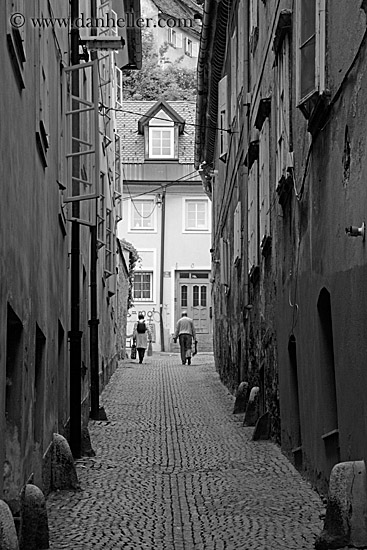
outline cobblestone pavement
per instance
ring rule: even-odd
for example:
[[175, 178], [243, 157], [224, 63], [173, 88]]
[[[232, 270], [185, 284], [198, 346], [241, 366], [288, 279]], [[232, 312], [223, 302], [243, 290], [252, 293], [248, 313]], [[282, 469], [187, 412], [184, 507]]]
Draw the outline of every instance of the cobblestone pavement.
[[141, 365], [129, 360], [122, 362], [101, 397], [108, 417], [108, 422], [90, 421], [90, 433], [96, 456], [77, 461], [77, 470], [81, 488], [79, 492], [63, 491], [50, 494], [47, 501], [52, 550], [70, 549], [189, 550], [283, 550], [313, 549], [315, 536], [320, 533], [322, 526], [320, 519], [322, 504], [318, 496], [284, 457], [277, 446], [269, 442], [252, 442], [252, 428], [242, 427], [242, 416], [232, 415], [234, 399], [220, 382], [214, 367], [212, 356], [204, 354], [194, 357], [192, 366], [182, 366], [178, 355], [156, 354]]

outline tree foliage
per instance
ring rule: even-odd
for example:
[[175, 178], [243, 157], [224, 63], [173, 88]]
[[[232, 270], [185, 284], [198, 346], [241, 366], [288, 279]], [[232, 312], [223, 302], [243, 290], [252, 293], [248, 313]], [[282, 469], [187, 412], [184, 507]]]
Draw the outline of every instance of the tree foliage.
[[182, 61], [184, 56], [170, 63], [165, 56], [168, 46], [167, 42], [157, 53], [154, 47], [154, 41], [152, 31], [144, 30], [143, 35], [142, 70], [125, 71], [123, 77], [123, 98], [126, 100], [152, 100], [163, 99], [172, 101], [179, 100], [196, 100], [196, 70], [188, 68], [183, 66]]
[[141, 258], [138, 252], [134, 246], [129, 242], [125, 238], [120, 239], [120, 240], [124, 248], [129, 251], [129, 255], [128, 278], [128, 287], [127, 308], [130, 309], [133, 305], [133, 295], [134, 275], [135, 269], [138, 263], [141, 262]]

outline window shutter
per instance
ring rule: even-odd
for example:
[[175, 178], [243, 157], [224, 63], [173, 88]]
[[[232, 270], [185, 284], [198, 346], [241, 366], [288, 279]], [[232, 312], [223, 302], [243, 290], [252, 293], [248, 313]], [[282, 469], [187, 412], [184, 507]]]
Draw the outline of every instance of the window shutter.
[[220, 239], [220, 272], [221, 284], [227, 284], [227, 274], [226, 263], [227, 259], [226, 250], [226, 244], [225, 240], [222, 236]]
[[237, 80], [238, 78], [237, 87], [239, 93], [243, 86], [244, 74], [245, 52], [245, 11], [244, 0], [241, 0], [239, 5], [238, 14], [238, 61]]
[[253, 164], [249, 173], [248, 180], [248, 250], [249, 268], [251, 268], [258, 265], [258, 252], [259, 248], [258, 229], [258, 161], [256, 160]]
[[266, 118], [263, 124], [260, 135], [259, 152], [259, 182], [260, 202], [260, 206], [259, 210], [260, 214], [260, 240], [269, 235], [270, 224], [269, 223], [269, 118]]
[[192, 57], [193, 57], [197, 58], [198, 56], [198, 50], [199, 46], [198, 43], [193, 43], [192, 48]]
[[238, 202], [234, 214], [234, 263], [236, 263], [240, 258], [241, 260], [241, 204], [242, 203]]
[[116, 94], [116, 103], [120, 105], [122, 105], [122, 72], [116, 65], [115, 67], [115, 74]]
[[237, 33], [235, 30], [231, 38], [231, 114], [230, 112], [231, 119], [231, 123], [236, 114], [237, 92], [237, 74], [238, 70], [237, 66], [238, 62], [237, 55]]
[[219, 82], [218, 85], [218, 128], [220, 128], [219, 133], [219, 137], [218, 141], [219, 145], [219, 157], [227, 153], [228, 145], [228, 134], [226, 130], [228, 129], [228, 95], [227, 88], [228, 78], [226, 74]]
[[177, 33], [176, 36], [176, 44], [177, 48], [182, 48], [182, 33]]

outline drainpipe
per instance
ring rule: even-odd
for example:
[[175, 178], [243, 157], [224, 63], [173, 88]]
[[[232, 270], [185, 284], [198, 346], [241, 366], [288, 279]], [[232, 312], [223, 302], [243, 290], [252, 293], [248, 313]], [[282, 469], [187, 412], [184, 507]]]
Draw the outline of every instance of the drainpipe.
[[[91, 242], [91, 256], [90, 279], [90, 290], [91, 312], [91, 317], [88, 323], [90, 328], [90, 375], [91, 379], [90, 406], [90, 418], [96, 420], [100, 419], [99, 415], [100, 411], [99, 400], [99, 345], [98, 326], [99, 324], [97, 302], [97, 264], [98, 260], [97, 245], [97, 227], [93, 226], [90, 230]], [[96, 200], [96, 209], [97, 207], [97, 198]]]
[[[90, 375], [91, 379], [90, 404], [90, 418], [96, 420], [100, 420], [99, 389], [99, 342], [98, 327], [99, 323], [97, 301], [97, 265], [98, 261], [97, 242], [97, 225], [90, 227], [91, 247], [90, 285], [91, 317], [88, 323], [90, 328]], [[92, 22], [97, 17], [97, 11], [96, 0], [91, 0], [91, 14]], [[97, 28], [91, 28], [91, 35], [97, 35]], [[93, 51], [90, 58], [93, 60], [97, 58], [97, 53]], [[98, 199], [95, 199], [96, 217], [97, 218]], [[92, 99], [98, 102], [98, 97]]]
[[[72, 220], [71, 237], [71, 328], [69, 332], [70, 348], [70, 448], [75, 459], [81, 457], [81, 345], [82, 333], [80, 330], [80, 230], [78, 222]], [[79, 29], [73, 25], [79, 15], [79, 0], [71, 0], [71, 19], [72, 23], [70, 36], [71, 44], [71, 65], [75, 65], [79, 64]], [[72, 93], [75, 97], [79, 97], [79, 75], [77, 71], [72, 72]], [[72, 127], [72, 134], [79, 137], [80, 131], [80, 125], [79, 116], [73, 116]], [[72, 162], [72, 172], [75, 177], [79, 178], [79, 168], [80, 162], [77, 155]], [[79, 214], [80, 206], [78, 202], [72, 202], [72, 208], [73, 216], [77, 218]], [[79, 145], [73, 145], [73, 149]]]
[[[243, 194], [244, 203], [243, 216], [244, 221], [243, 244], [243, 249], [245, 253], [244, 286], [245, 290], [243, 314], [244, 329], [245, 335], [245, 364], [248, 364], [249, 352], [249, 322], [250, 308], [248, 308], [250, 300], [249, 289], [248, 264], [248, 249], [247, 245], [248, 241], [248, 185], [247, 185]], [[244, 43], [245, 51], [244, 55], [245, 59], [244, 75], [245, 79], [244, 86], [245, 93], [250, 92], [250, 84], [251, 70], [249, 58], [249, 41], [248, 37], [249, 23], [249, 4], [248, 2], [245, 11], [245, 39]], [[248, 145], [249, 127], [250, 121], [249, 117], [250, 113], [251, 105], [248, 105], [246, 115], [247, 119], [245, 127], [247, 135], [245, 136], [244, 143]]]
[[164, 188], [162, 195], [161, 218], [161, 230], [160, 263], [160, 294], [159, 298], [160, 318], [160, 329], [161, 351], [163, 352], [165, 351], [164, 340], [163, 311], [164, 285], [164, 270], [165, 248], [165, 196], [166, 192]]

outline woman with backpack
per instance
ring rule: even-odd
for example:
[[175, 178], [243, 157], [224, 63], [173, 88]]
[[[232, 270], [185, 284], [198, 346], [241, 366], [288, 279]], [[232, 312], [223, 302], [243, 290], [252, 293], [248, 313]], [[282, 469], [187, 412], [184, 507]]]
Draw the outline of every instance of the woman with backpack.
[[138, 315], [138, 322], [134, 326], [133, 337], [136, 342], [136, 347], [138, 354], [140, 365], [143, 361], [144, 355], [148, 345], [148, 340], [151, 341], [151, 335], [147, 325], [144, 320], [144, 316], [141, 312]]

